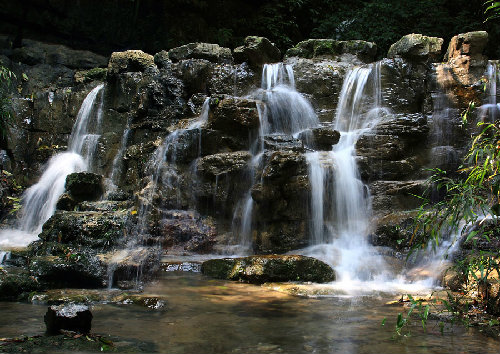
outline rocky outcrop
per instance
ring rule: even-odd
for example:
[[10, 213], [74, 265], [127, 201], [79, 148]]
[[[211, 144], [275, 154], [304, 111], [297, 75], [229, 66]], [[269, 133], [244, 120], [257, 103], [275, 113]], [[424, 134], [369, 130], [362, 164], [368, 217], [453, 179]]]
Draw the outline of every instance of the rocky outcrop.
[[375, 43], [358, 40], [344, 41], [338, 41], [330, 39], [310, 39], [299, 43], [294, 47], [288, 50], [285, 54], [286, 57], [298, 57], [310, 59], [339, 59], [339, 61], [348, 61], [344, 59], [353, 57], [358, 60], [365, 63], [371, 62], [373, 61], [377, 51], [377, 47]]
[[169, 59], [175, 62], [188, 59], [203, 59], [215, 63], [228, 63], [232, 62], [231, 49], [222, 47], [216, 44], [204, 43], [192, 43], [168, 50], [168, 55]]
[[281, 53], [279, 49], [265, 37], [249, 36], [244, 39], [244, 45], [239, 47], [235, 48], [233, 54], [236, 62], [248, 62], [249, 65], [259, 69], [264, 64], [278, 62], [281, 58]]
[[425, 61], [437, 62], [442, 60], [442, 53], [441, 48], [444, 40], [442, 38], [425, 36], [421, 34], [409, 34], [405, 36], [391, 46], [387, 54], [387, 58], [394, 58], [398, 56], [408, 60]]
[[325, 263], [310, 257], [292, 255], [288, 256], [268, 255], [270, 256], [253, 256], [242, 258], [235, 258], [215, 259], [207, 261], [202, 264], [202, 273], [209, 276], [221, 279], [236, 280], [257, 284], [261, 284], [267, 282], [278, 282], [295, 281], [306, 282], [310, 281], [320, 283], [335, 281], [335, 274], [332, 268]]
[[109, 61], [108, 68], [108, 75], [113, 76], [125, 72], [141, 72], [145, 70], [154, 66], [154, 57], [140, 50], [129, 50], [124, 52], [116, 52], [112, 53]]

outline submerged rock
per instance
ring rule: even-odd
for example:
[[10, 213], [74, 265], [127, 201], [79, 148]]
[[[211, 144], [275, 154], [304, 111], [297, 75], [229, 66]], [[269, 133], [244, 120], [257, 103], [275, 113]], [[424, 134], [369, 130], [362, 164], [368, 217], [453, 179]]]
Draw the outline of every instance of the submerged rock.
[[234, 49], [234, 57], [237, 62], [248, 62], [249, 65], [255, 67], [259, 67], [266, 63], [271, 63], [278, 62], [281, 58], [281, 53], [279, 49], [265, 37], [251, 36], [247, 36], [244, 41], [244, 46], [241, 46]]
[[52, 335], [59, 334], [61, 330], [67, 330], [85, 334], [89, 333], [91, 329], [92, 315], [88, 306], [80, 304], [64, 304], [57, 306], [50, 306], [47, 311], [44, 317], [44, 321], [46, 325], [47, 334]]
[[434, 62], [441, 61], [442, 57], [441, 48], [444, 40], [442, 38], [425, 36], [421, 34], [409, 34], [404, 36], [398, 41], [396, 43], [392, 44], [387, 54], [388, 58], [392, 58], [399, 56], [409, 60], [429, 60]]
[[251, 283], [260, 284], [267, 282], [274, 282], [295, 281], [308, 282], [308, 281], [321, 283], [335, 281], [335, 274], [333, 270], [330, 266], [323, 262], [311, 257], [292, 255], [269, 255], [267, 256], [252, 256], [241, 258], [236, 258], [214, 259], [206, 261], [202, 264], [202, 273], [219, 279], [237, 280]]

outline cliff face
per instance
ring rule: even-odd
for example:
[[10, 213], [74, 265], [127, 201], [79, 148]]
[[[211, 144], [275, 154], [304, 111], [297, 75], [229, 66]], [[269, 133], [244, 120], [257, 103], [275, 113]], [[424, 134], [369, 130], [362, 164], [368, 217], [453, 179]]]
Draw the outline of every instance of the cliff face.
[[[66, 220], [63, 224], [73, 225], [87, 213], [94, 218], [117, 218], [128, 235], [139, 235], [139, 244], [201, 252], [226, 249], [229, 244], [245, 244], [257, 253], [282, 253], [310, 245], [312, 176], [305, 152], [313, 150], [327, 154], [340, 138], [332, 123], [343, 83], [351, 68], [373, 62], [376, 49], [373, 43], [358, 41], [313, 40], [302, 42], [286, 53], [283, 68], [291, 68], [298, 96], [311, 102], [311, 113], [299, 113], [299, 122], [312, 113], [318, 120], [316, 125], [297, 130], [272, 131], [262, 119], [264, 110], [272, 104], [265, 91], [255, 93], [261, 85], [263, 58], [279, 59], [279, 51], [268, 42], [254, 37], [234, 54], [230, 49], [206, 43], [195, 43], [150, 55], [139, 50], [116, 52], [108, 58], [90, 52], [25, 40], [22, 47], [12, 49], [4, 36], [0, 59], [18, 74], [18, 90], [14, 98], [15, 123], [11, 130], [10, 145], [15, 157], [14, 173], [27, 187], [36, 181], [50, 157], [65, 149], [80, 106], [91, 89], [104, 82], [100, 135], [91, 170], [105, 177], [109, 192], [98, 202], [65, 199], [58, 204], [60, 210], [44, 230], [45, 243], [57, 238], [57, 218]], [[407, 45], [391, 50], [391, 56], [370, 67], [379, 71], [382, 118], [356, 142], [357, 162], [361, 179], [368, 186], [373, 212], [370, 229], [373, 244], [399, 247], [400, 226], [409, 220], [402, 212], [416, 207], [420, 201], [410, 195], [421, 193], [425, 188], [426, 167], [438, 167], [452, 171], [463, 154], [468, 133], [460, 128], [460, 112], [471, 99], [481, 100], [479, 84], [488, 63], [482, 55], [486, 33], [454, 38], [445, 64], [432, 63], [438, 58], [442, 41], [420, 36], [407, 41]], [[88, 226], [89, 238], [97, 237], [107, 230]], [[439, 76], [443, 70], [450, 73], [445, 83]], [[287, 112], [287, 105], [295, 104], [293, 99], [279, 108]], [[450, 114], [442, 118], [443, 103]], [[124, 218], [123, 209], [129, 209], [129, 218]]]

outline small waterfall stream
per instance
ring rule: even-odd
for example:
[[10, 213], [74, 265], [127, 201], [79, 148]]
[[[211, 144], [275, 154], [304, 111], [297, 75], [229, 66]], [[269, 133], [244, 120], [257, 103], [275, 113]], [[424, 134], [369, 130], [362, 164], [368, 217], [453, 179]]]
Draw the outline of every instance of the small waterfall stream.
[[66, 177], [70, 174], [76, 172], [92, 170], [94, 156], [98, 141], [103, 112], [103, 83], [91, 90], [84, 100], [79, 111], [69, 139], [67, 151], [56, 155], [50, 158], [43, 173], [38, 182], [26, 190], [22, 198], [23, 205], [20, 219], [16, 229], [6, 229], [0, 231], [0, 246], [24, 246], [37, 239], [37, 235], [41, 232], [44, 222], [48, 220], [55, 210], [56, 204], [60, 196], [64, 193]]

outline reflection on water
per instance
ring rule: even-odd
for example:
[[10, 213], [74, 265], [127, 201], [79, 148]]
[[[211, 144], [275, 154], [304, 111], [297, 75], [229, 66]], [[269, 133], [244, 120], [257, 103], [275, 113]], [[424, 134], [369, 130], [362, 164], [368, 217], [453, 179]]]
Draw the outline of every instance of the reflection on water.
[[[196, 273], [169, 272], [163, 274], [159, 280], [146, 287], [145, 293], [165, 299], [167, 306], [157, 311], [136, 305], [121, 305], [101, 304], [93, 306], [93, 333], [106, 334], [155, 343], [157, 352], [170, 353], [401, 353], [498, 353], [498, 341], [485, 337], [478, 332], [457, 326], [447, 329], [444, 336], [439, 335], [439, 328], [436, 323], [430, 323], [426, 334], [418, 327], [417, 320], [412, 328], [412, 336], [398, 342], [390, 339], [399, 307], [383, 306], [390, 296], [379, 295], [351, 297], [347, 296], [307, 298], [293, 296], [264, 287], [210, 279]], [[0, 303], [0, 338], [23, 334], [33, 335], [43, 333], [43, 317], [46, 307], [26, 304]], [[380, 326], [384, 316], [388, 319], [385, 327]]]

